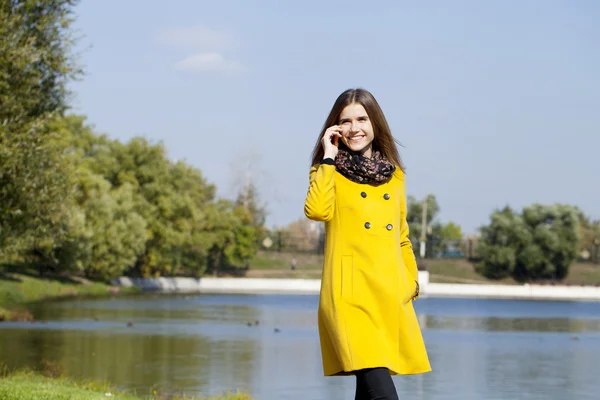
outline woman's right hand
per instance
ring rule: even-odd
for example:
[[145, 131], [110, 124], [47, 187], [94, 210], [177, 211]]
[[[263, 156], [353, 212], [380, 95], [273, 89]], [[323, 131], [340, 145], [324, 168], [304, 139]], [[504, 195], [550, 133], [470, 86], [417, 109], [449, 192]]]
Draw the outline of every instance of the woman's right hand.
[[337, 155], [338, 151], [338, 147], [333, 144], [334, 139], [337, 135], [338, 139], [342, 137], [341, 132], [342, 128], [338, 125], [335, 125], [328, 128], [325, 132], [322, 139], [322, 144], [324, 152], [324, 158], [330, 158], [334, 159]]

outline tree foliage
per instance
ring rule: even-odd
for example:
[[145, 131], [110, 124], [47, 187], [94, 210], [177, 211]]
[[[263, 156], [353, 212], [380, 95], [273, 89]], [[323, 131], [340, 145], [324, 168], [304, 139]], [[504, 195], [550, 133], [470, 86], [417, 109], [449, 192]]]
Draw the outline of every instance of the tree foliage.
[[264, 210], [257, 206], [259, 200], [254, 190], [245, 194], [245, 201], [217, 199], [215, 186], [207, 182], [200, 171], [183, 162], [170, 161], [162, 144], [154, 144], [143, 138], [134, 138], [125, 144], [94, 133], [81, 116], [70, 115], [53, 120], [47, 127], [59, 137], [54, 150], [69, 168], [69, 180], [72, 184], [72, 189], [62, 202], [65, 212], [60, 224], [64, 234], [45, 241], [28, 242], [21, 252], [42, 271], [81, 273], [90, 278], [106, 280], [124, 274], [143, 276], [202, 275], [208, 267], [217, 272], [225, 267], [243, 268], [254, 255], [264, 227]]
[[69, 80], [75, 78], [80, 72], [75, 64], [71, 49], [73, 42], [70, 30], [73, 8], [78, 1], [68, 0], [1, 0], [0, 5], [0, 77], [0, 122], [12, 124], [20, 124], [46, 117], [50, 114], [63, 112], [67, 106], [68, 94], [66, 87]]
[[516, 214], [509, 206], [492, 214], [490, 224], [482, 228], [477, 251], [482, 260], [477, 267], [478, 271], [486, 277], [497, 279], [505, 278], [510, 276], [519, 281], [530, 281], [552, 279], [561, 280], [567, 276], [569, 265], [576, 259], [579, 243], [578, 231], [579, 227], [578, 211], [576, 207], [558, 204], [549, 206], [538, 204], [534, 204], [524, 208], [521, 214]]
[[72, 41], [69, 30], [72, 20], [72, 11], [75, 1], [63, 0], [1, 0], [0, 5], [0, 98], [0, 254], [16, 254], [37, 243], [49, 242], [62, 236], [70, 196], [69, 167], [59, 147], [57, 134], [47, 128], [47, 122], [65, 110], [68, 96], [65, 84], [79, 73], [75, 65], [71, 52]]
[[[434, 194], [426, 196], [427, 208], [426, 225], [428, 229], [426, 233], [427, 249], [427, 253], [430, 257], [447, 251], [451, 245], [457, 246], [462, 238], [462, 232], [460, 226], [451, 221], [445, 224], [439, 221], [438, 217], [440, 210], [440, 206]], [[424, 201], [418, 201], [414, 196], [408, 196], [407, 201], [407, 221], [409, 225], [410, 238], [415, 248], [417, 248], [421, 240]]]
[[578, 211], [579, 225], [580, 248], [581, 252], [580, 254], [584, 260], [590, 260], [596, 263], [600, 262], [600, 220], [595, 221], [585, 215], [582, 211]]
[[124, 273], [126, 268], [134, 264], [145, 247], [147, 222], [134, 209], [134, 201], [135, 193], [132, 185], [127, 184], [115, 189], [101, 176], [83, 168], [78, 175], [77, 205], [73, 208], [68, 228], [68, 237], [58, 246], [56, 258], [60, 266], [82, 273], [89, 278], [104, 280], [119, 276]]

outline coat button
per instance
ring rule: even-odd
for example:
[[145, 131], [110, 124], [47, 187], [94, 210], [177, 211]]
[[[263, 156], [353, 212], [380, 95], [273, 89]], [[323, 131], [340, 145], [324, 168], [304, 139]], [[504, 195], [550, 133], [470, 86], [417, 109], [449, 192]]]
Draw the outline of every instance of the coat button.
[[364, 198], [368, 197], [367, 196], [366, 192], [362, 191], [364, 192], [361, 192], [361, 196]]
[[388, 231], [392, 230], [393, 227], [392, 224], [388, 224], [386, 227], [386, 228]]
[[364, 225], [366, 229], [370, 229], [371, 225], [370, 222], [366, 222]]
[[386, 193], [387, 194], [383, 194], [385, 195], [383, 196], [385, 200], [389, 200], [390, 199], [390, 195]]

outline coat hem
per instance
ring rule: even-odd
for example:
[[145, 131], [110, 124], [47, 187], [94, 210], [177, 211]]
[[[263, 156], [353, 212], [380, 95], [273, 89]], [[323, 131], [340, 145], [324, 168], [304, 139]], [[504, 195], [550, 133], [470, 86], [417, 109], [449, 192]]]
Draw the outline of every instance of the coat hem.
[[[427, 373], [432, 372], [431, 368], [422, 369], [418, 369], [410, 371], [404, 371], [402, 372], [394, 370], [388, 367], [382, 366], [389, 369], [391, 375], [412, 375], [423, 374]], [[340, 370], [335, 372], [329, 373], [324, 373], [324, 377], [348, 376], [354, 376], [354, 372], [363, 368], [355, 368], [357, 369], [345, 370]], [[366, 368], [375, 368], [378, 366], [363, 367]]]

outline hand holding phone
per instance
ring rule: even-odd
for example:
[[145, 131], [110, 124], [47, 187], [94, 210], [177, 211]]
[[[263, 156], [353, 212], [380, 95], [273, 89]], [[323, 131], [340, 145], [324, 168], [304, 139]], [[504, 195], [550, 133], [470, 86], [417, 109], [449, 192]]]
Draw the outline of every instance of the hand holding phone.
[[334, 158], [337, 156], [339, 140], [341, 136], [341, 128], [339, 125], [335, 125], [328, 128], [325, 132], [322, 139], [322, 144], [324, 152], [324, 158]]

